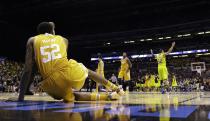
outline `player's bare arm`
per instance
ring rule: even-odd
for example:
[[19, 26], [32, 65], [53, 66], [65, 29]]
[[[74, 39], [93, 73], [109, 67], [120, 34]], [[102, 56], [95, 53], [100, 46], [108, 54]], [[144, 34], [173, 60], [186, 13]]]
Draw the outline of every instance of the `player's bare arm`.
[[132, 68], [132, 64], [129, 58], [126, 58], [127, 62], [128, 62], [129, 68], [130, 70]]
[[130, 59], [126, 57], [126, 60], [128, 64], [129, 68], [128, 68], [127, 72], [132, 68], [132, 64], [130, 60], [128, 60]]
[[173, 51], [175, 44], [175, 42], [173, 42], [171, 46], [167, 52], [166, 51], [166, 55], [167, 55]]
[[23, 101], [24, 99], [24, 95], [27, 87], [32, 78], [32, 73], [34, 64], [34, 60], [33, 56], [34, 58], [33, 42], [33, 38], [30, 38], [27, 43], [26, 48], [25, 64], [24, 70], [23, 73], [20, 84], [20, 91], [18, 101]]
[[63, 39], [67, 47], [66, 49], [67, 49], [68, 52], [68, 47], [69, 43], [68, 39], [67, 39], [63, 37]]
[[152, 49], [150, 49], [150, 50], [152, 57], [156, 57], [155, 56]]

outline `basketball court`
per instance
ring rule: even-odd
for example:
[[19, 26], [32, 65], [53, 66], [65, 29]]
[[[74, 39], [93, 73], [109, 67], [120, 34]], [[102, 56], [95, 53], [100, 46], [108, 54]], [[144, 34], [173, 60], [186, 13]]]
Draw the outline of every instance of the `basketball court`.
[[152, 93], [138, 92], [134, 92], [132, 93], [128, 93], [119, 100], [115, 101], [88, 101], [69, 103], [63, 103], [59, 101], [53, 99], [47, 95], [27, 96], [25, 102], [5, 102], [6, 99], [17, 96], [16, 94], [7, 93], [1, 94], [0, 110], [0, 120], [11, 121], [17, 121], [21, 120], [30, 121], [42, 120], [49, 121], [93, 121], [91, 120], [100, 121], [104, 121], [108, 120], [115, 121], [125, 121], [129, 120], [134, 121], [142, 121], [140, 120], [149, 121], [153, 120], [162, 121], [180, 121], [178, 120], [194, 121], [198, 120], [201, 121], [210, 120], [210, 107], [208, 106], [210, 103], [210, 92], [177, 92], [165, 94], [161, 94], [157, 92]]
[[210, 121], [210, 0], [20, 0], [16, 1], [2, 0], [0, 4], [0, 76], [0, 121]]

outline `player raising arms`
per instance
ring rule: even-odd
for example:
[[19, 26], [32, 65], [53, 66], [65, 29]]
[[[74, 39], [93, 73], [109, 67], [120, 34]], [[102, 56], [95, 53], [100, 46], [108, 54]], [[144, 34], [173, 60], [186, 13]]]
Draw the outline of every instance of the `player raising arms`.
[[116, 91], [120, 95], [124, 93], [121, 89], [104, 78], [93, 71], [89, 70], [82, 64], [72, 59], [68, 60], [67, 58], [68, 40], [61, 36], [55, 34], [55, 24], [52, 22], [43, 22], [38, 25], [37, 29], [39, 34], [39, 35], [30, 38], [27, 43], [26, 49], [25, 66], [23, 74], [21, 80], [20, 88], [19, 101], [23, 101], [25, 92], [27, 87], [33, 76], [32, 77], [35, 62], [41, 75], [43, 79], [41, 83], [41, 88], [51, 96], [56, 99], [62, 99], [66, 102], [70, 102], [75, 100], [108, 100], [113, 98], [112, 95], [107, 94], [107, 95], [100, 96], [99, 94], [95, 95], [89, 94], [75, 93], [72, 89], [78, 90], [82, 88], [84, 84], [87, 77], [97, 82], [103, 84], [107, 88], [111, 90], [116, 94]]
[[158, 76], [162, 84], [161, 85], [163, 86], [163, 90], [162, 92], [164, 93], [166, 88], [169, 84], [168, 79], [168, 72], [166, 64], [166, 55], [167, 55], [172, 52], [175, 45], [175, 42], [173, 42], [171, 46], [167, 52], [164, 52], [164, 50], [160, 49], [160, 53], [155, 56], [154, 54], [152, 48], [151, 51], [151, 55], [152, 53], [153, 57], [154, 55], [158, 63]]

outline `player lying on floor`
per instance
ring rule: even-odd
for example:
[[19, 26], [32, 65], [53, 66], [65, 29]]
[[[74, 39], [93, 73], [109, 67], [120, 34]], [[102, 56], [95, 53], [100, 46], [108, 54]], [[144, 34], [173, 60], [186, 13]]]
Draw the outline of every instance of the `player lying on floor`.
[[[35, 64], [43, 79], [41, 83], [41, 88], [47, 93], [51, 96], [56, 99], [62, 99], [66, 102], [71, 102], [75, 100], [111, 100], [116, 98], [113, 96], [120, 96], [124, 94], [124, 91], [109, 81], [95, 73], [95, 72], [88, 69], [82, 64], [72, 59], [68, 60], [67, 58], [68, 40], [61, 36], [55, 34], [55, 24], [52, 22], [43, 22], [38, 25], [37, 29], [39, 34], [39, 35], [30, 38], [27, 43], [26, 50], [25, 65], [24, 72], [21, 79], [19, 101], [24, 101], [24, 94], [28, 85], [30, 81], [33, 77], [33, 72]], [[87, 77], [103, 85], [108, 89], [113, 91], [115, 93], [102, 95], [96, 94], [88, 94], [74, 93], [72, 89], [78, 90], [82, 88], [84, 84]]]

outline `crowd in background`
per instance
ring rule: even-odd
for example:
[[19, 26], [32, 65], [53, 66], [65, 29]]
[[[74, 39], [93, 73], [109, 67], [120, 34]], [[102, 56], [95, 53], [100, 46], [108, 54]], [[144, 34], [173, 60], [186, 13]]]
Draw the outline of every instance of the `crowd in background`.
[[[176, 91], [191, 91], [204, 90], [209, 91], [210, 89], [210, 69], [208, 63], [206, 65], [206, 71], [202, 72], [202, 75], [201, 75], [195, 71], [191, 71], [191, 63], [194, 62], [198, 62], [203, 61], [205, 62], [204, 58], [200, 59], [201, 58], [190, 57], [186, 57], [188, 58], [166, 58], [168, 59], [167, 64], [169, 75], [168, 82], [169, 80], [169, 85], [172, 89], [172, 73], [176, 78], [177, 84], [176, 89], [177, 87]], [[145, 77], [146, 75], [150, 77], [154, 75], [157, 79], [158, 81], [157, 63], [155, 59], [147, 58], [143, 58], [141, 59], [130, 59], [132, 63], [131, 76], [130, 90], [139, 91], [146, 91], [142, 88], [140, 89], [139, 90], [137, 85], [140, 84], [144, 84], [145, 82]], [[111, 79], [114, 74], [116, 78], [117, 78], [120, 65], [120, 61], [115, 61], [111, 60], [113, 61], [105, 61], [105, 77], [111, 81], [113, 79]], [[95, 83], [89, 80], [87, 86], [87, 88], [94, 88], [95, 84]], [[96, 68], [97, 64], [97, 62], [95, 62], [92, 66], [92, 68]], [[117, 84], [119, 83], [117, 82], [113, 82]], [[89, 91], [91, 90], [86, 90]]]
[[[175, 90], [173, 91], [202, 91], [200, 90], [210, 91], [210, 82], [208, 78], [206, 79], [201, 76], [195, 72], [189, 72], [182, 70], [184, 71], [181, 71], [173, 72], [176, 78], [177, 85]], [[139, 73], [139, 74], [134, 76], [132, 73], [132, 78], [130, 81], [130, 85], [129, 90], [132, 91], [159, 91], [161, 87], [160, 86], [158, 87], [154, 90], [152, 86], [150, 87], [140, 86], [140, 87], [137, 85], [141, 84], [145, 84], [146, 80], [146, 76], [148, 76], [148, 78], [152, 78], [150, 77], [155, 76], [155, 80], [157, 84], [158, 82], [158, 74], [156, 73]], [[119, 80], [117, 78], [117, 70], [116, 73], [113, 73], [112, 76], [106, 77], [107, 78], [111, 81], [116, 84], [119, 84]], [[91, 91], [95, 88], [95, 84], [93, 81], [89, 80], [87, 82], [87, 91]], [[172, 73], [170, 73], [168, 79], [171, 92], [172, 90]], [[193, 75], [191, 76], [185, 76], [187, 75]], [[185, 73], [186, 75], [182, 74]], [[147, 90], [144, 89], [147, 88]]]
[[24, 64], [13, 61], [5, 60], [0, 62], [0, 91], [5, 92], [14, 92], [18, 90], [18, 86], [19, 86], [20, 79], [23, 69], [23, 65]]
[[[1, 61], [0, 62], [0, 92], [18, 92], [19, 88], [20, 81], [24, 67], [24, 64], [20, 62], [19, 63], [15, 61], [11, 61], [6, 59]], [[33, 80], [33, 84], [30, 86], [32, 87], [36, 86], [39, 82], [41, 79], [40, 75], [39, 74], [35, 74]]]
[[[194, 72], [191, 71], [190, 63], [197, 60], [189, 59], [191, 58], [183, 59], [172, 59], [168, 62], [169, 80], [170, 85], [172, 82], [172, 73], [175, 75], [177, 83], [177, 88], [181, 91], [189, 91], [198, 90], [197, 88], [204, 90], [210, 90], [210, 71], [207, 64], [207, 70], [200, 75], [198, 73]], [[24, 65], [23, 63], [19, 63], [14, 61], [12, 61], [5, 59], [7, 60], [1, 61], [0, 62], [0, 92], [17, 92], [19, 88], [20, 79], [23, 71]], [[143, 89], [139, 89], [137, 85], [145, 82], [145, 77], [146, 75], [150, 77], [154, 74], [156, 78], [157, 76], [157, 65], [155, 61], [150, 59], [151, 60], [136, 60], [132, 59], [133, 66], [131, 72], [131, 76], [132, 80], [131, 81], [130, 90], [139, 91], [146, 91]], [[105, 77], [111, 81], [115, 84], [119, 84], [117, 78], [120, 65], [120, 61], [106, 61], [105, 64]], [[95, 83], [91, 80], [87, 79], [86, 83], [84, 87], [88, 91], [92, 91], [92, 89], [95, 89]], [[39, 74], [35, 74], [33, 81], [32, 87], [36, 87], [39, 82], [41, 78]], [[93, 67], [91, 68], [95, 68], [97, 67]], [[96, 65], [98, 64], [93, 64]]]

